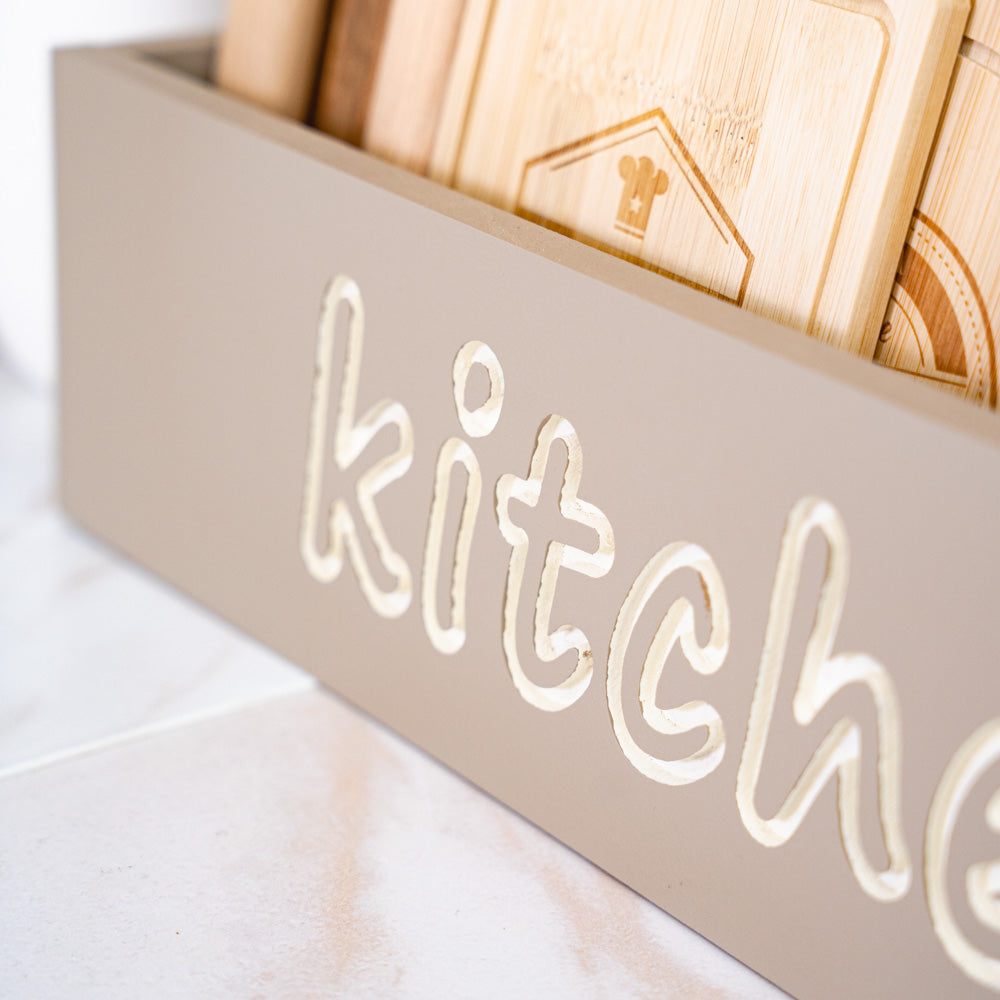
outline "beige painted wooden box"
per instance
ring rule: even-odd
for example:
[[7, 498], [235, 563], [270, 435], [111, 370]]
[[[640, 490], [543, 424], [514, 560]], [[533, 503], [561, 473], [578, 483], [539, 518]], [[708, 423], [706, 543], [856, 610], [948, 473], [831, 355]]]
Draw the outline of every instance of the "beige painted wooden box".
[[61, 461], [63, 502], [77, 520], [265, 642], [794, 994], [801, 997], [978, 996], [1000, 985], [1000, 683], [997, 678], [1000, 541], [1000, 430], [991, 417], [709, 297], [388, 166], [305, 128], [251, 109], [200, 81], [208, 48], [171, 46], [156, 50], [72, 51], [57, 57], [62, 363]]

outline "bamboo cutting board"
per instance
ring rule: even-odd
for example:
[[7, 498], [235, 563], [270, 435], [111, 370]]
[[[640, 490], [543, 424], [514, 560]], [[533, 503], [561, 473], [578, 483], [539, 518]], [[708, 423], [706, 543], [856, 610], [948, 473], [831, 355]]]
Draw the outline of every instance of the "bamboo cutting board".
[[360, 146], [381, 157], [423, 174], [428, 169], [445, 88], [461, 21], [463, 0], [437, 0], [430, 6], [423, 0], [337, 0], [334, 6], [317, 101], [316, 125], [323, 130]]
[[330, 134], [356, 145], [360, 145], [379, 53], [383, 42], [387, 18], [391, 0], [334, 0], [322, 62], [321, 78], [318, 86], [315, 119], [316, 126]]
[[949, 98], [917, 210], [914, 216], [876, 354], [878, 362], [935, 382], [988, 408], [997, 407], [997, 333], [1000, 328], [1000, 43], [1000, 1], [977, 0], [953, 76]]
[[432, 174], [462, 190], [855, 352], [873, 355], [892, 280], [968, 11], [968, 0], [708, 0], [623, 0], [614, 4], [582, 0], [469, 0], [432, 161]]
[[329, 0], [231, 0], [217, 55], [216, 80], [220, 86], [274, 112], [301, 120], [306, 118], [313, 93]]

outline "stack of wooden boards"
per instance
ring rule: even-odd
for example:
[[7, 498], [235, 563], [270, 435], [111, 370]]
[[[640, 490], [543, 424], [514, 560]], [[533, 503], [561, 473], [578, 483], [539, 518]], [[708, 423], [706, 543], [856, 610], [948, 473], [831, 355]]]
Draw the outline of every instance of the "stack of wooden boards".
[[942, 384], [988, 407], [997, 403], [996, 327], [1000, 311], [1000, 0], [962, 0], [541, 0], [233, 0], [217, 60], [220, 85], [467, 193], [858, 354]]

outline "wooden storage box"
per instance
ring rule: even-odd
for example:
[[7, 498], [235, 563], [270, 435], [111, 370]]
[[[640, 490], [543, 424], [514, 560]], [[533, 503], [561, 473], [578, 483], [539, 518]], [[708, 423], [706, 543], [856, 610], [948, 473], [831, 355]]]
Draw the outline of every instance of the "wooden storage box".
[[57, 59], [61, 321], [61, 469], [64, 506], [82, 524], [265, 642], [798, 997], [978, 995], [999, 982], [994, 889], [1000, 848], [986, 810], [1000, 782], [1000, 689], [996, 677], [1000, 487], [1000, 433], [993, 417], [658, 276], [398, 170], [304, 127], [252, 109], [206, 85], [207, 44], [61, 52]]

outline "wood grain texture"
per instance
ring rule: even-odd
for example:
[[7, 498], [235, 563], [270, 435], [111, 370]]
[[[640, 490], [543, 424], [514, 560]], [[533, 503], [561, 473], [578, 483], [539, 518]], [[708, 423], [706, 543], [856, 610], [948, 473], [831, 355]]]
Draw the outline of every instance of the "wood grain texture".
[[423, 0], [393, 0], [380, 56], [364, 131], [363, 144], [371, 152], [420, 173], [427, 173], [436, 136], [442, 103], [457, 43], [464, 0], [437, 0], [431, 6]]
[[337, 0], [334, 10], [317, 102], [316, 124], [323, 130], [361, 146], [382, 157], [420, 173], [426, 173], [436, 135], [438, 119], [458, 35], [464, 0], [437, 0], [431, 6], [423, 0]]
[[330, 21], [317, 96], [315, 123], [323, 131], [356, 145], [361, 145], [366, 117], [392, 0], [335, 0]]
[[469, 0], [430, 173], [467, 192], [870, 358], [968, 12], [968, 0], [715, 0], [697, 5], [676, 0], [625, 0], [619, 4], [557, 0]]
[[993, 0], [974, 0], [972, 10], [966, 31], [966, 38], [994, 50], [1000, 50], [1000, 4]]
[[329, 0], [230, 0], [226, 22], [219, 44], [215, 80], [222, 87], [280, 114], [302, 120], [306, 119], [313, 92]]
[[997, 354], [1000, 314], [1000, 132], [1000, 1], [977, 0], [954, 72], [950, 94], [879, 339], [876, 361], [938, 384], [985, 407], [996, 409], [998, 394]]

